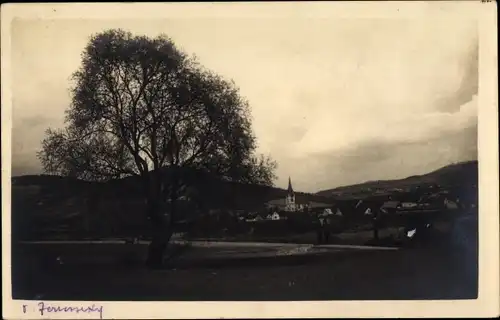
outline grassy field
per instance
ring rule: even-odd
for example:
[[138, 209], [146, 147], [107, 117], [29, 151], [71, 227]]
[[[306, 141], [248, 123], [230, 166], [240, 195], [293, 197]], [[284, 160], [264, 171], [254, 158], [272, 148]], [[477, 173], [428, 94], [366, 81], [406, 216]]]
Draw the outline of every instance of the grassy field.
[[[70, 300], [236, 300], [325, 300], [474, 299], [477, 294], [477, 252], [460, 252], [446, 247], [403, 249], [392, 251], [348, 250], [334, 250], [306, 255], [284, 255], [262, 254], [270, 248], [241, 247], [232, 249], [207, 246], [203, 248], [185, 247], [182, 256], [170, 262], [170, 268], [154, 271], [143, 268], [141, 263], [146, 251], [146, 245], [100, 244], [59, 244], [18, 245], [13, 250], [13, 298], [18, 299]], [[63, 264], [54, 263], [59, 255]], [[242, 257], [241, 252], [246, 252], [248, 256]]]

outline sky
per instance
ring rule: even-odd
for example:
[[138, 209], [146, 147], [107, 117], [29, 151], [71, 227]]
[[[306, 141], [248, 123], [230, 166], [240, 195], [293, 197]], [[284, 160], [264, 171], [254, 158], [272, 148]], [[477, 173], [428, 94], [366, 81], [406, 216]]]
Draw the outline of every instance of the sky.
[[12, 88], [13, 98], [12, 175], [41, 174], [41, 167], [36, 157], [45, 129], [63, 126], [64, 111], [69, 105], [70, 76], [81, 64], [80, 56], [91, 34], [114, 28], [121, 28], [138, 35], [156, 36], [162, 33], [167, 35], [188, 54], [195, 54], [201, 64], [236, 83], [242, 96], [249, 101], [259, 153], [270, 155], [278, 164], [276, 186], [286, 188], [289, 175], [297, 191], [312, 192], [372, 180], [394, 179], [428, 172], [451, 163], [477, 159], [478, 34], [476, 21], [455, 18], [409, 19], [314, 19], [303, 17], [277, 19], [265, 18], [222, 19], [200, 18], [193, 23], [193, 19], [133, 20], [15, 20], [12, 24]]

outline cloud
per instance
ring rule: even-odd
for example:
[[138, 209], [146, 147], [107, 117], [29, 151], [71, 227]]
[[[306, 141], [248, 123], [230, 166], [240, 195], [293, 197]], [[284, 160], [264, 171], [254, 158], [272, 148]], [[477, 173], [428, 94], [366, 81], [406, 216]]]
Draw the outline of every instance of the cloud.
[[307, 179], [296, 179], [295, 183], [308, 190], [320, 190], [372, 180], [397, 179], [416, 174], [423, 174], [452, 163], [477, 159], [477, 123], [461, 130], [450, 132], [424, 140], [407, 142], [378, 140], [366, 141], [357, 145], [353, 145], [346, 149], [335, 152], [327, 152], [316, 155], [314, 163], [309, 165]]
[[478, 107], [477, 102], [477, 96], [473, 96], [472, 100], [458, 107], [457, 111], [453, 113], [438, 111], [414, 115], [408, 114], [388, 124], [391, 129], [379, 136], [387, 141], [416, 142], [431, 139], [444, 135], [462, 130], [477, 124]]
[[[347, 132], [354, 133], [355, 137], [344, 135], [342, 144], [335, 144], [336, 148], [326, 147], [321, 150], [321, 143], [309, 147], [315, 152], [295, 154], [295, 165], [284, 168], [293, 173], [295, 184], [306, 190], [319, 190], [371, 180], [395, 179], [421, 173], [425, 173], [454, 162], [477, 159], [478, 106], [477, 95], [474, 95], [471, 100], [458, 107], [453, 113], [437, 110], [429, 113], [400, 115], [383, 123], [385, 127], [379, 127], [379, 122], [368, 128], [354, 128]], [[324, 136], [336, 130], [329, 130], [325, 128], [322, 132]], [[307, 163], [303, 168], [296, 164]], [[295, 145], [299, 146], [305, 141], [300, 141]], [[376, 128], [382, 129], [376, 132]], [[373, 130], [370, 135], [369, 130]]]
[[455, 112], [463, 104], [470, 100], [474, 96], [478, 94], [479, 78], [479, 68], [478, 64], [479, 56], [478, 40], [476, 34], [476, 39], [472, 43], [470, 47], [470, 52], [463, 59], [464, 68], [460, 83], [455, 95], [452, 95], [440, 101], [437, 106], [436, 109], [440, 111]]
[[418, 171], [459, 159], [473, 156], [475, 147], [474, 129], [477, 125], [477, 65], [478, 49], [477, 22], [460, 18], [377, 19], [304, 19], [299, 17], [277, 21], [273, 19], [200, 19], [196, 21], [178, 19], [153, 21], [105, 20], [15, 21], [12, 26], [13, 104], [13, 164], [19, 172], [40, 167], [35, 155], [46, 127], [61, 127], [64, 109], [69, 105], [69, 77], [81, 63], [80, 55], [90, 34], [110, 28], [124, 28], [134, 33], [152, 36], [165, 33], [190, 54], [196, 54], [203, 65], [226, 77], [234, 80], [250, 103], [259, 151], [270, 155], [279, 163], [277, 186], [285, 187], [289, 174], [298, 190], [310, 191], [373, 179], [414, 174]]
[[[301, 140], [294, 143], [294, 157], [312, 156], [328, 151], [343, 150], [354, 144], [360, 144], [377, 136], [378, 140], [397, 143], [422, 141], [467, 128], [477, 123], [477, 96], [475, 95], [471, 100], [461, 106], [453, 113], [438, 110], [422, 113], [416, 108], [414, 113], [410, 112], [400, 112], [393, 110], [394, 114], [383, 117], [368, 113], [364, 115], [359, 115], [357, 119], [347, 120], [343, 117], [338, 121], [327, 116], [319, 120], [306, 132]], [[352, 125], [347, 127], [339, 121], [346, 121]]]

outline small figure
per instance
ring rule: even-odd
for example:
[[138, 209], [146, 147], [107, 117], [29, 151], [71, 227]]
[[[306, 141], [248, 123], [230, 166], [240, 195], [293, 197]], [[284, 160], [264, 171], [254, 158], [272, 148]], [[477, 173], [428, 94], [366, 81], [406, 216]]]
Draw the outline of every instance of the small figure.
[[329, 219], [320, 215], [319, 217], [318, 215], [319, 225], [317, 231], [318, 244], [324, 243], [328, 243], [329, 241], [330, 231], [329, 227], [330, 223]]

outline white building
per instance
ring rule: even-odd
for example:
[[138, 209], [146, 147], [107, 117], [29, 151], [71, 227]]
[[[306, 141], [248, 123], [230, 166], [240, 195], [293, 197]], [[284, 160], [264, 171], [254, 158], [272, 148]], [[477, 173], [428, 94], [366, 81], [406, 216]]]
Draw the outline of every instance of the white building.
[[408, 209], [410, 208], [414, 208], [418, 206], [418, 204], [414, 202], [403, 202], [400, 204], [402, 208]]
[[444, 204], [446, 209], [458, 209], [458, 205], [457, 203], [446, 198], [445, 197]]
[[298, 203], [292, 186], [291, 180], [289, 177], [288, 191], [287, 196], [284, 198], [280, 199], [272, 200], [267, 203], [267, 206], [281, 210], [289, 212], [293, 212], [300, 211], [304, 210], [306, 206], [304, 203]]
[[323, 214], [326, 215], [333, 215], [333, 213], [331, 209], [330, 208], [326, 208], [325, 210], [324, 208]]

